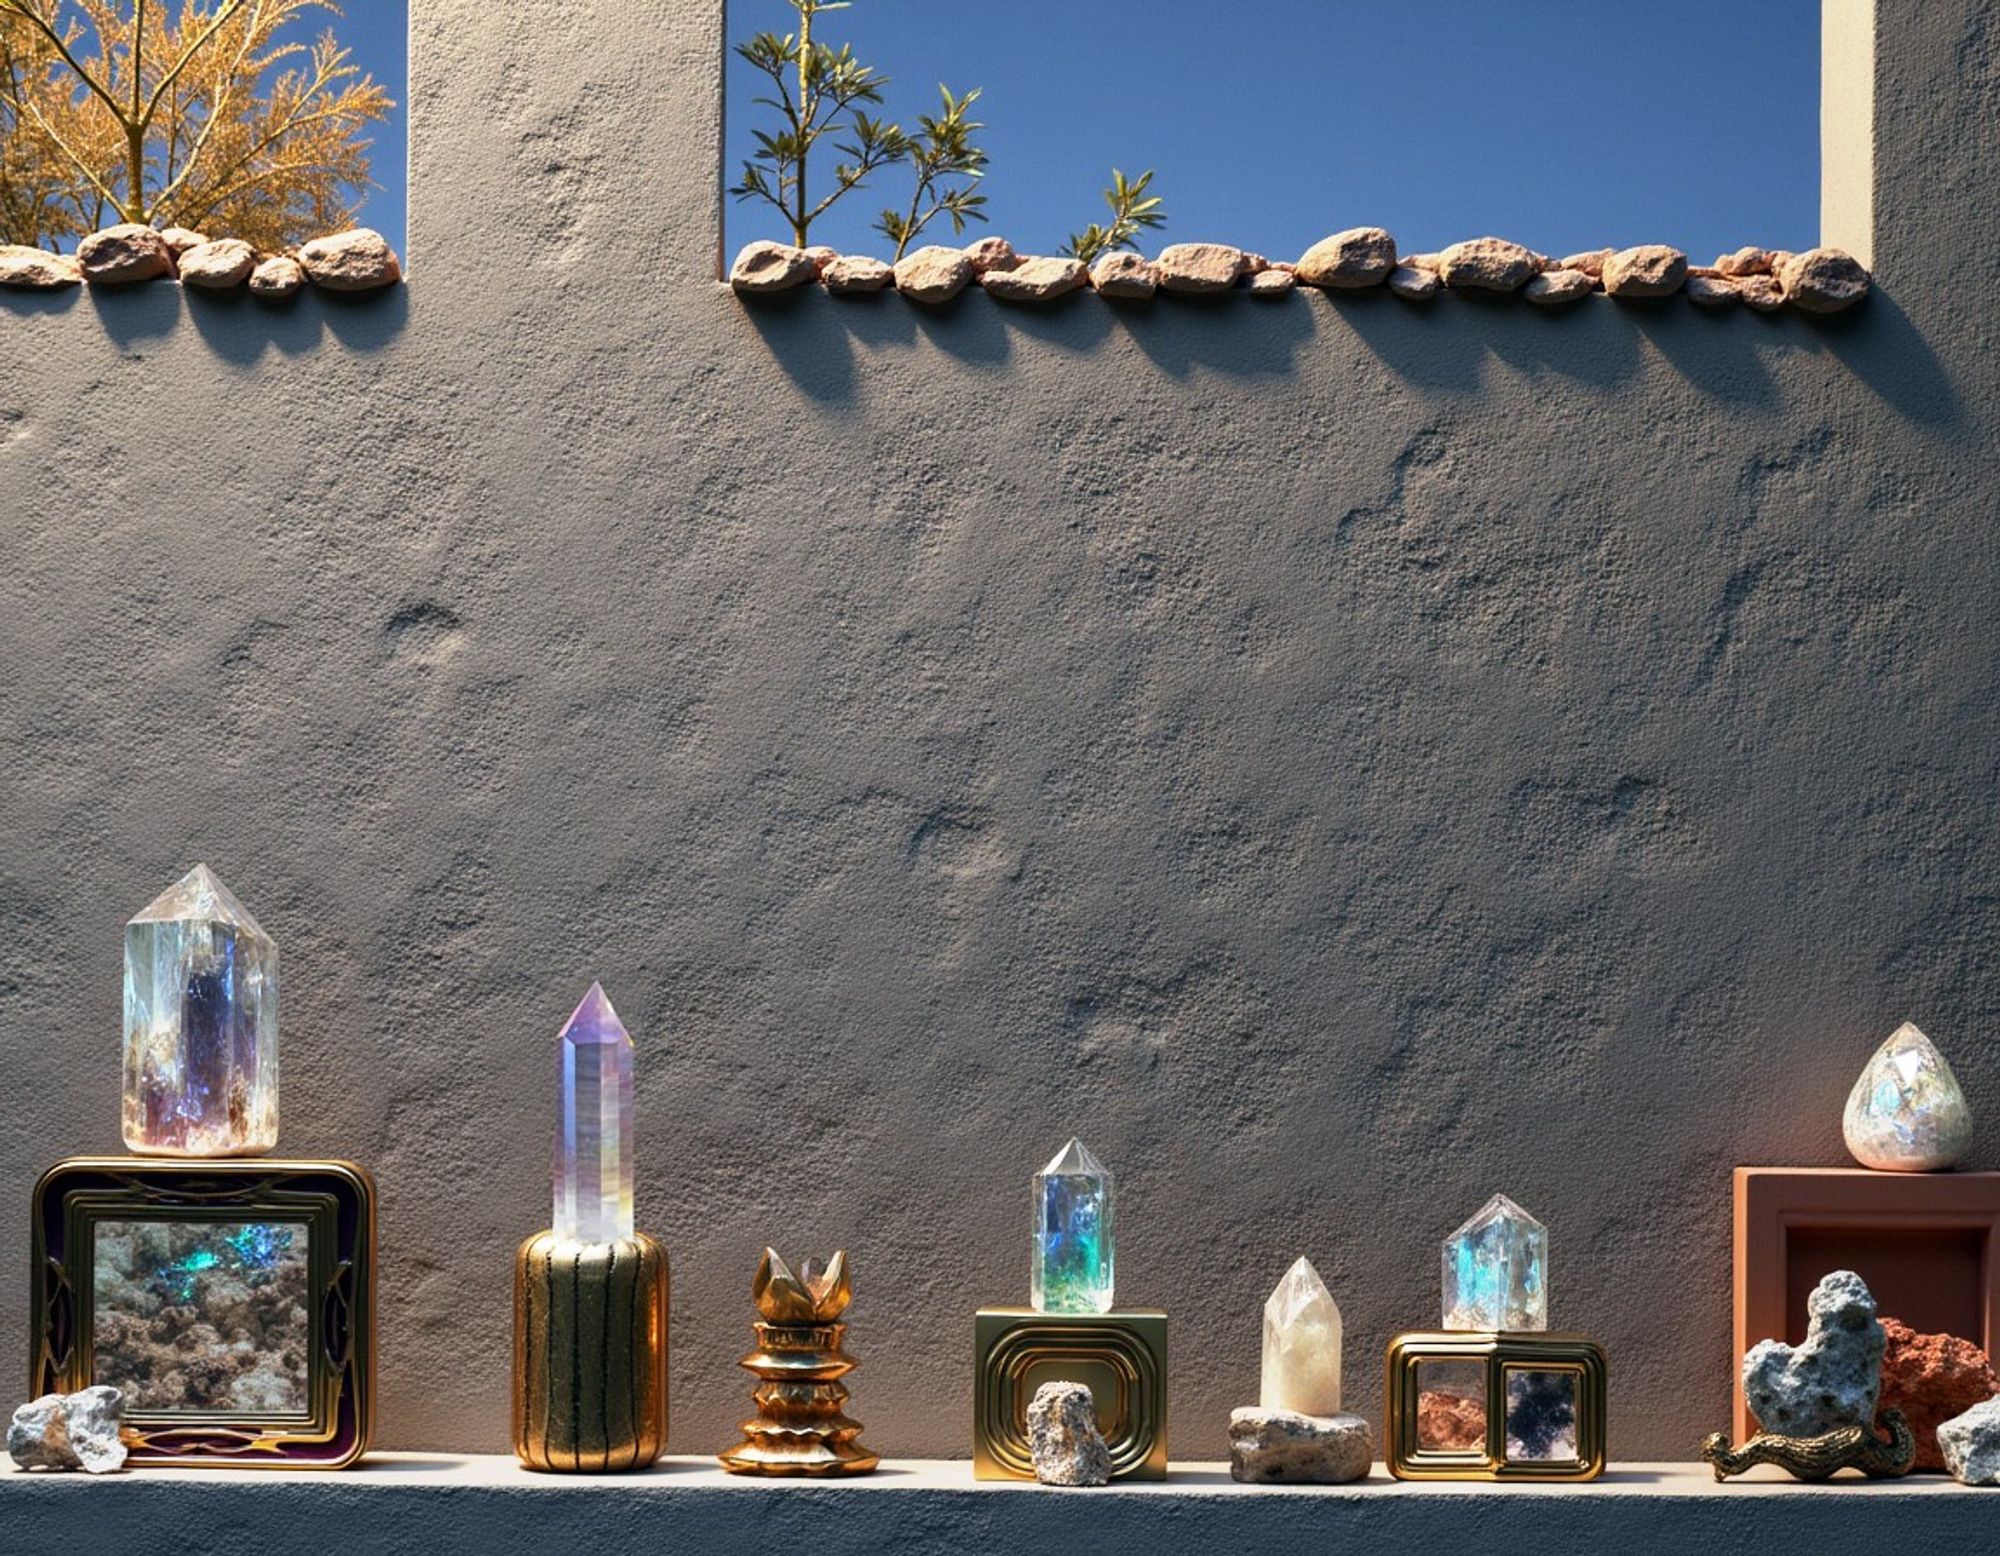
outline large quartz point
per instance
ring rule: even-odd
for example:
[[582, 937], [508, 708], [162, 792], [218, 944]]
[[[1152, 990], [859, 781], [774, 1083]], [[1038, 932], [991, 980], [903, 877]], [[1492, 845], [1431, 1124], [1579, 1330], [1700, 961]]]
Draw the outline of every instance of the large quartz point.
[[559, 1035], [559, 1118], [554, 1161], [554, 1233], [559, 1240], [603, 1244], [632, 1237], [634, 1226], [633, 1105], [633, 1046], [628, 1033], [599, 984], [594, 983]]
[[1328, 1417], [1340, 1414], [1342, 1399], [1342, 1318], [1336, 1303], [1310, 1260], [1302, 1256], [1290, 1267], [1268, 1299], [1264, 1307], [1260, 1404], [1262, 1411], [1289, 1411], [1308, 1416]]
[[133, 1152], [195, 1157], [255, 1154], [273, 1149], [278, 1137], [277, 947], [208, 867], [200, 864], [128, 923], [125, 934], [123, 1137]]
[[1963, 1156], [1971, 1141], [1972, 1123], [1969, 1108], [1949, 1063], [1916, 1024], [1905, 1022], [1881, 1045], [1857, 1079], [1846, 1104], [1843, 1127], [1846, 1144], [1856, 1160], [1868, 1168], [1895, 1171], [1933, 1171], [1951, 1167]]
[[1079, 1140], [1073, 1139], [1033, 1180], [1034, 1215], [1030, 1300], [1036, 1310], [1051, 1313], [1103, 1313], [1112, 1308], [1114, 1288], [1113, 1185], [1112, 1176]]
[[1548, 1329], [1548, 1240], [1546, 1227], [1503, 1194], [1496, 1194], [1481, 1210], [1448, 1238], [1443, 1245], [1443, 1328], [1450, 1330], [1504, 1331], [1540, 1331]]

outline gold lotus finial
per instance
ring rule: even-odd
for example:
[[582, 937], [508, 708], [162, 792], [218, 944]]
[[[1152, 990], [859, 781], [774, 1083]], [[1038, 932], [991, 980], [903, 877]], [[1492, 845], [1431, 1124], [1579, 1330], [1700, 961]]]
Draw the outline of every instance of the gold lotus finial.
[[851, 1300], [851, 1284], [848, 1277], [845, 1250], [838, 1251], [819, 1269], [811, 1259], [802, 1266], [803, 1276], [795, 1275], [775, 1249], [766, 1248], [753, 1283], [753, 1300], [767, 1322], [790, 1324], [829, 1322], [838, 1317]]

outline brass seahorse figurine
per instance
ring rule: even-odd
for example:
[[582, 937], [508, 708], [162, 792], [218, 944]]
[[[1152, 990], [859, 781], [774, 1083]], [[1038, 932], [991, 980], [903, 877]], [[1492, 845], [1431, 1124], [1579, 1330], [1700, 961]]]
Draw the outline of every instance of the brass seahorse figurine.
[[1717, 1431], [1704, 1440], [1700, 1456], [1711, 1465], [1718, 1482], [1761, 1464], [1773, 1464], [1804, 1481], [1824, 1481], [1841, 1469], [1851, 1467], [1874, 1479], [1907, 1475], [1914, 1463], [1917, 1448], [1914, 1434], [1900, 1411], [1892, 1409], [1881, 1412], [1880, 1423], [1889, 1435], [1879, 1439], [1866, 1427], [1856, 1423], [1812, 1438], [1761, 1432], [1733, 1449], [1726, 1434]]

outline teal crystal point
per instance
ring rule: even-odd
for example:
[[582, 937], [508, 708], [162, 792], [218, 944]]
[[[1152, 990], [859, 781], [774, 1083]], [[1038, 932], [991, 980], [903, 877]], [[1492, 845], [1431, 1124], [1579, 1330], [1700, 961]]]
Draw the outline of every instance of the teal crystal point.
[[1111, 1175], [1079, 1140], [1074, 1139], [1035, 1177], [1031, 1283], [1031, 1306], [1044, 1313], [1103, 1313], [1113, 1306], [1114, 1286], [1113, 1180]]
[[1443, 1245], [1443, 1328], [1450, 1330], [1501, 1331], [1542, 1331], [1548, 1328], [1548, 1236], [1545, 1226], [1503, 1194], [1496, 1194], [1479, 1212], [1449, 1237]]

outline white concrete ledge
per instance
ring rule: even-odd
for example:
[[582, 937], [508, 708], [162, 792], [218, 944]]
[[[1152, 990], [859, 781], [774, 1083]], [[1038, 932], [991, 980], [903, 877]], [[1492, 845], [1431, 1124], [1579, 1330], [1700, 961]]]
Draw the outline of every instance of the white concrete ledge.
[[500, 1456], [379, 1455], [352, 1472], [141, 1471], [107, 1479], [18, 1473], [0, 1474], [0, 1550], [198, 1551], [203, 1556], [330, 1556], [340, 1553], [421, 1553], [425, 1556], [576, 1556], [599, 1552], [810, 1552], [810, 1556], [931, 1551], [1103, 1553], [1107, 1556], [1183, 1556], [1210, 1550], [1393, 1550], [1414, 1556], [1579, 1551], [1716, 1553], [1752, 1549], [1877, 1556], [1884, 1550], [1990, 1549], [2000, 1494], [1966, 1489], [1940, 1476], [1807, 1487], [1768, 1473], [1718, 1486], [1704, 1465], [1629, 1465], [1588, 1486], [1399, 1485], [1381, 1474], [1346, 1488], [1239, 1487], [1219, 1464], [1179, 1465], [1169, 1482], [1065, 1492], [1016, 1483], [974, 1483], [966, 1461], [890, 1461], [875, 1475], [832, 1485], [765, 1481], [726, 1476], [708, 1459], [672, 1458], [642, 1476], [538, 1477]]

